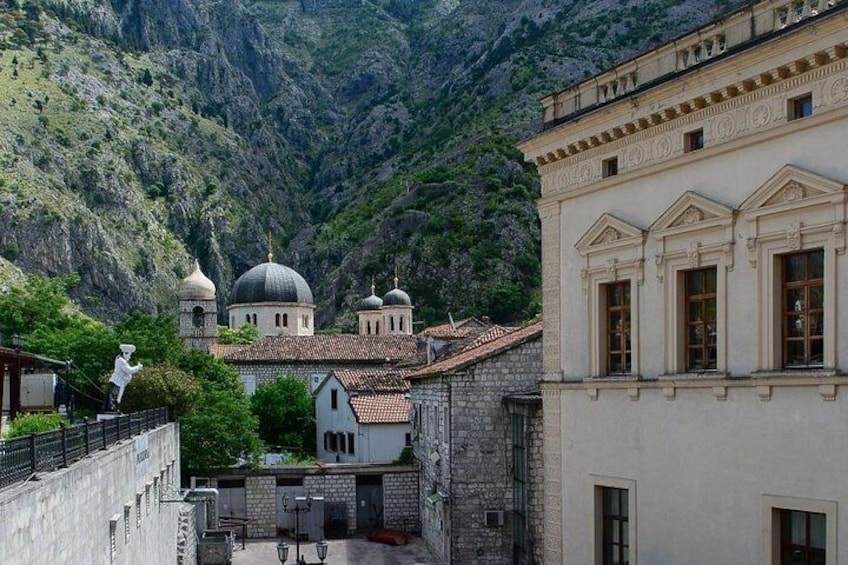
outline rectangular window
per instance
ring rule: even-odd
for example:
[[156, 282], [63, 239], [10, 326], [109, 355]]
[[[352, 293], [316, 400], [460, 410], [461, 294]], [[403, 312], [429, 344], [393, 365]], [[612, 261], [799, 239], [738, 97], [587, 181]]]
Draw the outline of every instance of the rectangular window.
[[631, 288], [629, 280], [620, 283], [606, 284], [606, 291], [607, 375], [618, 375], [631, 374]]
[[343, 453], [347, 453], [346, 438], [346, 434], [342, 432], [338, 432], [338, 437], [339, 451]]
[[684, 274], [685, 317], [685, 331], [686, 371], [691, 372], [700, 372], [716, 369], [717, 333], [716, 313], [717, 303], [717, 272], [715, 267], [688, 271]]
[[513, 563], [518, 564], [528, 563], [528, 537], [527, 532], [528, 496], [528, 487], [526, 429], [525, 417], [521, 414], [512, 414], [512, 433], [513, 505]]
[[338, 390], [336, 389], [331, 389], [330, 394], [330, 399], [331, 409], [333, 410], [337, 410], [338, 408]]
[[684, 139], [684, 151], [689, 152], [698, 150], [704, 148], [704, 136], [703, 129], [699, 129], [685, 134]]
[[629, 537], [629, 494], [627, 489], [608, 487], [601, 487], [602, 493], [602, 565], [627, 565], [629, 561], [630, 542]]
[[405, 436], [405, 446], [410, 447], [408, 446], [412, 446], [412, 434], [410, 433], [406, 433]]
[[329, 432], [325, 432], [324, 435], [324, 449], [325, 451], [329, 451]]
[[812, 97], [810, 93], [802, 96], [791, 99], [788, 104], [789, 116], [789, 120], [793, 120], [805, 117], [811, 116], [813, 112]]
[[613, 157], [602, 161], [602, 177], [606, 178], [607, 177], [614, 176], [618, 174], [618, 157]]
[[780, 565], [826, 565], [826, 542], [827, 538], [826, 515], [822, 513], [800, 511], [796, 510], [779, 509]]
[[329, 446], [328, 451], [331, 452], [337, 452], [338, 450], [337, 439], [337, 435], [334, 433], [330, 432], [328, 438], [329, 436]]
[[355, 454], [355, 442], [354, 437], [355, 437], [353, 433], [348, 433], [347, 436], [347, 441], [348, 453], [351, 454]]
[[787, 255], [782, 257], [783, 282], [782, 287], [783, 301], [783, 361], [786, 368], [823, 367], [824, 286], [824, 254], [822, 250]]

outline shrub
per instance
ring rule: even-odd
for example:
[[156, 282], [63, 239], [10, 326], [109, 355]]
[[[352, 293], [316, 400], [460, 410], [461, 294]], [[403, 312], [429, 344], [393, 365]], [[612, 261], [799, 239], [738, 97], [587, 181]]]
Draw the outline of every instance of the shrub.
[[59, 429], [67, 420], [56, 413], [30, 413], [21, 415], [12, 421], [5, 435], [6, 439], [10, 439], [25, 436], [32, 434], [47, 432]]

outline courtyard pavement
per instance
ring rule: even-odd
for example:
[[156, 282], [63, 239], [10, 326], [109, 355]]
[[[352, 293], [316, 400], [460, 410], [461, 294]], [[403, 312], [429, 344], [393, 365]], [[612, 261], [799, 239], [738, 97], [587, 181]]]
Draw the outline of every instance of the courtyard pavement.
[[[407, 545], [401, 546], [392, 546], [371, 542], [362, 537], [337, 540], [328, 540], [328, 553], [324, 565], [434, 565], [436, 561], [429, 552], [423, 540], [418, 537], [412, 537]], [[241, 549], [241, 543], [237, 542], [233, 556], [232, 565], [279, 565], [276, 548], [279, 539], [272, 540], [247, 540], [245, 550]], [[301, 551], [308, 564], [320, 564], [313, 542], [301, 542]], [[294, 565], [295, 546], [291, 541], [291, 548], [286, 565]]]

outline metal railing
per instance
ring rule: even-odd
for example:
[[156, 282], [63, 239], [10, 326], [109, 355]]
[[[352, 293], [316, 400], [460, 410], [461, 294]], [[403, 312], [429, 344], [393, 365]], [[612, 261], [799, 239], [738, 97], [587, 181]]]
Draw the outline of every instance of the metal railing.
[[168, 419], [168, 409], [163, 407], [119, 416], [112, 419], [90, 422], [86, 419], [80, 424], [62, 428], [56, 431], [33, 434], [9, 440], [0, 440], [0, 488], [25, 480], [38, 472], [52, 471], [69, 465], [96, 451], [103, 450], [120, 441], [167, 423]]

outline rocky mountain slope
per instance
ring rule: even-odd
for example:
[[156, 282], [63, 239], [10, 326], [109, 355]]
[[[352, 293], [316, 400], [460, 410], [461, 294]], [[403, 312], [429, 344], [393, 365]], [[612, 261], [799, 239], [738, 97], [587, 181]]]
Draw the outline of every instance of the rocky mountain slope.
[[729, 7], [702, 0], [575, 1], [529, 0], [137, 0], [0, 0], [0, 255], [26, 272], [51, 273], [80, 272], [82, 283], [74, 295], [84, 310], [108, 321], [133, 306], [150, 311], [173, 309], [177, 284], [197, 255], [224, 302], [235, 277], [265, 258], [270, 233], [276, 259], [303, 273], [319, 302], [318, 327], [350, 327], [353, 307], [375, 277], [378, 293], [388, 291], [395, 270], [416, 304], [418, 320], [442, 320], [448, 315], [488, 314], [502, 322], [526, 319], [538, 310], [540, 277], [538, 225], [533, 202], [539, 191], [535, 172], [513, 147], [539, 124], [537, 98], [712, 18]]

